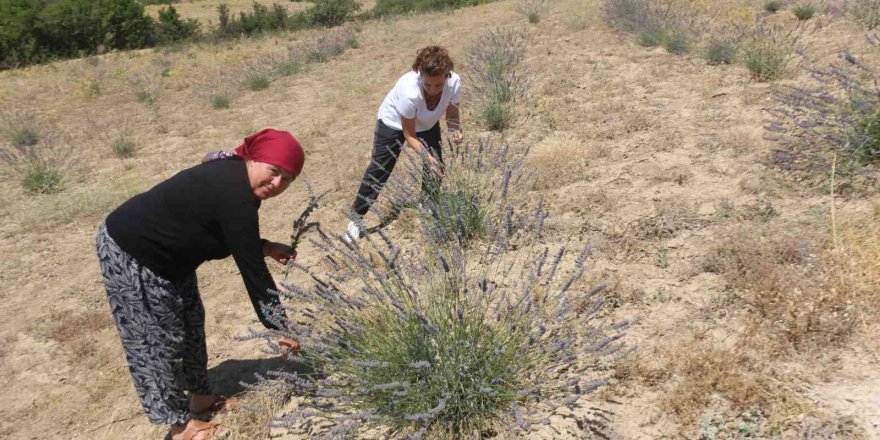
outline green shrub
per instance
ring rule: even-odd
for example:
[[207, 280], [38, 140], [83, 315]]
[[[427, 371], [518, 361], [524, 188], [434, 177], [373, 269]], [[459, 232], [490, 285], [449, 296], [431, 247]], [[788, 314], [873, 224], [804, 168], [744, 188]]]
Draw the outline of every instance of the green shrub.
[[210, 98], [211, 105], [213, 109], [228, 109], [231, 103], [230, 99], [227, 94], [220, 93], [216, 93], [218, 94], [213, 94]]
[[193, 19], [181, 20], [179, 15], [173, 6], [169, 6], [160, 10], [158, 16], [158, 21], [155, 30], [154, 36], [156, 43], [165, 44], [193, 37], [200, 33], [200, 23]]
[[352, 19], [360, 9], [360, 4], [355, 0], [324, 0], [315, 3], [315, 6], [301, 13], [306, 15], [308, 24], [315, 26], [324, 26], [329, 27], [338, 26]]
[[136, 98], [139, 103], [144, 103], [150, 106], [156, 105], [156, 98], [154, 94], [148, 91], [144, 90], [137, 93]]
[[242, 11], [237, 18], [230, 15], [228, 7], [224, 4], [218, 5], [218, 26], [214, 32], [219, 38], [227, 38], [242, 35], [252, 35], [289, 28], [292, 18], [284, 7], [274, 3], [271, 9], [262, 4], [254, 2], [250, 13]]
[[737, 49], [735, 44], [730, 41], [724, 40], [712, 40], [707, 45], [705, 54], [708, 64], [712, 65], [727, 64], [731, 64], [736, 60]]
[[378, 0], [370, 13], [374, 16], [382, 16], [441, 10], [448, 9], [455, 9], [477, 5], [491, 2], [493, 0]]
[[782, 9], [783, 5], [781, 1], [777, 0], [766, 0], [763, 6], [764, 10], [771, 13], [774, 13]]
[[299, 59], [293, 57], [289, 57], [277, 62], [273, 66], [273, 72], [277, 75], [283, 77], [295, 75], [301, 71], [302, 65]]
[[649, 29], [643, 30], [638, 33], [636, 41], [640, 46], [647, 47], [656, 47], [662, 44], [665, 39], [665, 37], [662, 29], [656, 28], [658, 29]]
[[170, 1], [153, 1], [148, 4], [170, 4], [161, 10], [157, 21], [147, 15], [142, 2], [134, 0], [1, 0], [0, 5], [0, 69], [42, 62], [58, 58], [69, 58], [115, 50], [134, 49], [169, 43], [200, 35], [198, 22], [194, 20], [181, 20]]
[[11, 113], [0, 114], [0, 132], [8, 140], [8, 144], [0, 143], [0, 162], [6, 165], [19, 176], [21, 185], [28, 191], [35, 193], [54, 193], [62, 190], [65, 172], [69, 171], [74, 162], [73, 150], [69, 145], [60, 146], [49, 136], [45, 135], [45, 128], [36, 115], [28, 112], [15, 111]]
[[9, 129], [8, 137], [11, 144], [15, 147], [30, 147], [36, 145], [40, 139], [40, 133], [39, 128], [35, 125], [30, 124], [22, 126], [14, 127]]
[[689, 50], [690, 44], [689, 37], [686, 32], [680, 29], [674, 29], [663, 34], [662, 43], [667, 52], [675, 54], [681, 54], [685, 53]]
[[254, 91], [258, 91], [263, 90], [269, 88], [271, 82], [268, 76], [262, 73], [251, 73], [246, 76], [244, 82], [244, 86], [249, 90]]
[[789, 58], [789, 54], [786, 48], [780, 46], [773, 42], [765, 41], [761, 41], [746, 46], [743, 55], [743, 62], [757, 81], [762, 82], [771, 81], [781, 78], [785, 70]]
[[24, 188], [31, 193], [52, 194], [60, 192], [64, 189], [63, 180], [63, 176], [60, 170], [53, 168], [38, 166], [26, 167], [22, 172], [22, 179], [21, 183]]
[[792, 11], [795, 16], [800, 20], [808, 20], [814, 16], [816, 9], [814, 5], [810, 4], [801, 4], [794, 7]]
[[868, 29], [873, 29], [880, 26], [880, 3], [876, 0], [849, 0], [845, 5], [845, 12], [850, 18], [860, 23]]
[[496, 131], [501, 131], [510, 127], [514, 117], [514, 112], [513, 105], [509, 102], [496, 99], [490, 99], [481, 106], [482, 110], [481, 115], [484, 123], [488, 129]]
[[540, 15], [547, 7], [547, 0], [525, 0], [517, 7], [518, 11], [527, 17], [529, 23], [536, 24], [540, 21]]
[[320, 63], [328, 61], [331, 58], [342, 54], [349, 48], [357, 47], [358, 43], [357, 35], [354, 30], [346, 28], [341, 28], [329, 31], [323, 35], [311, 44], [304, 45], [306, 63]]
[[[507, 426], [520, 435], [544, 417], [524, 408], [534, 406], [546, 414], [562, 406], [573, 408], [581, 398], [607, 383], [597, 370], [604, 357], [619, 351], [628, 322], [601, 324], [598, 315], [605, 301], [599, 294], [604, 286], [574, 294], [575, 283], [582, 277], [589, 253], [589, 247], [574, 257], [574, 267], [557, 270], [565, 250], [550, 255], [548, 248], [523, 258], [528, 262], [507, 272], [491, 261], [520, 261], [521, 255], [508, 256], [481, 252], [473, 259], [466, 259], [461, 248], [428, 225], [417, 238], [426, 243], [409, 258], [398, 258], [402, 250], [381, 230], [381, 239], [359, 241], [357, 245], [344, 246], [324, 235], [318, 245], [335, 268], [332, 274], [297, 266], [308, 274], [309, 285], [292, 285], [283, 295], [308, 310], [306, 317], [327, 317], [329, 325], [305, 325], [289, 320], [278, 320], [284, 334], [299, 338], [304, 344], [303, 354], [292, 359], [312, 366], [317, 374], [277, 374], [302, 400], [298, 409], [275, 421], [275, 425], [298, 430], [318, 417], [332, 419], [331, 427], [310, 430], [312, 438], [362, 438], [369, 427], [386, 426], [399, 438], [476, 438]], [[585, 304], [576, 313], [571, 305], [576, 297]]]
[[439, 184], [434, 186], [434, 190], [429, 191], [430, 202], [432, 206], [432, 213], [442, 228], [448, 231], [460, 241], [465, 242], [475, 239], [486, 239], [490, 231], [488, 201], [484, 200], [480, 178], [464, 170], [460, 170], [456, 173], [452, 173]]
[[761, 82], [775, 80], [782, 77], [789, 61], [793, 55], [797, 37], [790, 32], [785, 34], [779, 27], [767, 27], [763, 23], [759, 23], [753, 35], [745, 45], [742, 54], [742, 60], [751, 73], [754, 79]]
[[134, 143], [129, 137], [125, 136], [121, 136], [113, 141], [112, 145], [114, 153], [119, 157], [125, 158], [130, 157], [133, 155], [135, 147]]

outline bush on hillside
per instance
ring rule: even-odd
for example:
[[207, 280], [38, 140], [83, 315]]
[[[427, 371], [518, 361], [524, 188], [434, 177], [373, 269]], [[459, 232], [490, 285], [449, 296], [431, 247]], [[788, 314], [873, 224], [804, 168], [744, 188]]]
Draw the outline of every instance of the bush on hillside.
[[29, 192], [47, 194], [56, 193], [64, 189], [65, 178], [75, 164], [74, 151], [69, 145], [59, 143], [48, 132], [48, 128], [33, 112], [15, 111], [9, 113], [0, 114], [0, 134], [5, 142], [0, 142], [0, 162], [17, 174], [24, 189]]
[[848, 0], [845, 4], [845, 11], [848, 16], [854, 20], [860, 23], [869, 30], [880, 27], [880, 3], [876, 0]]
[[[402, 250], [384, 231], [349, 245], [327, 236], [313, 243], [328, 256], [320, 269], [311, 270], [295, 263], [293, 268], [308, 273], [306, 284], [292, 283], [283, 294], [297, 306], [299, 319], [279, 320], [285, 336], [299, 339], [303, 347], [302, 355], [292, 358], [314, 369], [314, 374], [272, 373], [270, 377], [284, 379], [303, 399], [297, 409], [276, 420], [272, 425], [297, 431], [306, 428], [310, 438], [319, 439], [370, 437], [367, 429], [380, 425], [391, 429], [392, 438], [463, 438], [507, 426], [526, 432], [532, 423], [549, 423], [542, 415], [562, 407], [577, 407], [585, 396], [607, 383], [601, 371], [604, 357], [621, 350], [626, 321], [610, 325], [601, 323], [603, 285], [592, 289], [579, 282], [591, 250], [587, 247], [577, 254], [572, 265], [561, 262], [566, 251], [538, 250], [524, 265], [516, 255], [484, 255], [497, 263], [485, 263], [483, 259], [467, 259], [459, 244], [428, 222], [418, 240], [426, 240], [420, 248]], [[330, 419], [333, 423], [317, 427], [317, 419]], [[257, 333], [256, 338], [273, 336]]]
[[160, 44], [165, 44], [197, 36], [200, 32], [200, 23], [196, 20], [190, 19], [182, 20], [173, 5], [160, 10], [158, 16], [158, 21], [155, 28], [154, 37], [156, 42]]
[[833, 156], [837, 156], [836, 174], [840, 178], [856, 178], [877, 184], [877, 174], [869, 165], [880, 161], [880, 89], [877, 85], [878, 75], [848, 53], [844, 53], [841, 61], [826, 69], [810, 71], [815, 84], [799, 87], [787, 87], [775, 95], [776, 107], [769, 110], [771, 118], [766, 128], [772, 137], [783, 149], [775, 153], [771, 162], [778, 167], [803, 175], [816, 174], [822, 182], [829, 176]]
[[371, 12], [373, 16], [381, 16], [440, 10], [462, 8], [491, 2], [493, 0], [378, 0]]
[[59, 0], [51, 2], [36, 0], [0, 0], [0, 69], [40, 62], [53, 58], [66, 58], [115, 49], [132, 49], [152, 45], [154, 21], [144, 13], [143, 5], [134, 0]]
[[474, 99], [483, 123], [491, 130], [502, 130], [507, 128], [513, 123], [515, 102], [525, 96], [528, 86], [527, 77], [522, 66], [526, 45], [525, 35], [518, 31], [507, 31], [499, 29], [483, 33], [468, 51], [469, 83], [468, 93]]

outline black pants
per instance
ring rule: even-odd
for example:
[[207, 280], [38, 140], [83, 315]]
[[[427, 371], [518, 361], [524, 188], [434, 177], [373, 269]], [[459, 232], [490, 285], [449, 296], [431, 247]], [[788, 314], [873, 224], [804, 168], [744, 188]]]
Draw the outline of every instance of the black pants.
[[[354, 203], [352, 209], [355, 214], [362, 216], [366, 214], [376, 199], [383, 186], [387, 181], [395, 166], [405, 140], [402, 131], [389, 127], [378, 119], [374, 135], [374, 141], [371, 161], [365, 172]], [[431, 155], [442, 163], [440, 124], [438, 123], [428, 130], [417, 133], [417, 137], [427, 146]], [[436, 180], [427, 169], [423, 181], [423, 190], [430, 184], [429, 180]]]

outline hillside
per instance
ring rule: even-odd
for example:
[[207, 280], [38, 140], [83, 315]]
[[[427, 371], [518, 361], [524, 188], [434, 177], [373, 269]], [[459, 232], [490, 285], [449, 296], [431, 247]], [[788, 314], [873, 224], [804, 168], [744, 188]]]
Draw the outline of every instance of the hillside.
[[[775, 144], [765, 137], [766, 109], [774, 105], [773, 92], [783, 85], [807, 83], [810, 74], [793, 64], [784, 78], [771, 84], [753, 81], [743, 65], [710, 66], [700, 57], [644, 48], [614, 32], [602, 19], [599, 0], [559, 0], [549, 3], [538, 24], [530, 24], [511, 0], [461, 10], [368, 21], [356, 25], [357, 45], [324, 62], [308, 64], [299, 73], [274, 79], [267, 90], [251, 91], [241, 85], [251, 73], [265, 71], [293, 48], [311, 44], [325, 29], [216, 44], [118, 53], [0, 72], [0, 117], [32, 117], [46, 134], [73, 148], [77, 161], [65, 191], [35, 196], [24, 191], [8, 166], [2, 169], [6, 190], [0, 194], [0, 300], [4, 301], [0, 323], [0, 437], [15, 439], [78, 439], [161, 438], [166, 429], [149, 425], [138, 403], [106, 301], [93, 244], [97, 225], [119, 202], [198, 162], [206, 152], [236, 147], [244, 136], [267, 126], [295, 132], [308, 154], [304, 174], [319, 191], [330, 190], [321, 209], [314, 214], [326, 232], [343, 232], [345, 216], [369, 157], [376, 109], [387, 90], [409, 66], [417, 48], [430, 44], [447, 45], [461, 71], [467, 72], [465, 53], [488, 24], [525, 30], [529, 92], [511, 129], [499, 134], [481, 129], [465, 99], [463, 120], [468, 141], [487, 136], [528, 152], [526, 165], [536, 178], [528, 199], [543, 200], [550, 214], [544, 240], [550, 245], [587, 241], [596, 246], [586, 277], [611, 284], [612, 316], [639, 318], [626, 340], [637, 349], [619, 364], [612, 386], [593, 396], [595, 406], [608, 412], [610, 436], [622, 439], [702, 438], [748, 438], [749, 429], [767, 438], [880, 438], [880, 342], [876, 318], [877, 296], [858, 304], [859, 320], [822, 312], [854, 299], [829, 262], [835, 234], [854, 247], [872, 239], [880, 200], [873, 191], [855, 191], [832, 199], [827, 190], [802, 187], [765, 163]], [[241, 392], [238, 382], [276, 363], [260, 352], [261, 343], [235, 341], [258, 323], [232, 259], [205, 264], [199, 271], [201, 293], [207, 312], [207, 339], [212, 382], [226, 392]], [[878, 51], [847, 18], [818, 14], [815, 27], [801, 38], [811, 63], [827, 66], [845, 49], [880, 67]], [[307, 199], [306, 185], [301, 181], [260, 209], [263, 236], [283, 242]], [[534, 431], [535, 438], [590, 438], [568, 418], [556, 417], [557, 431]], [[241, 413], [228, 418], [240, 438], [252, 438], [263, 419]], [[123, 137], [136, 146], [130, 158], [116, 157], [112, 144]], [[300, 249], [300, 263], [315, 265], [321, 256], [308, 243]], [[229, 109], [212, 110], [211, 97], [220, 93], [230, 97]], [[154, 98], [149, 102], [137, 102], [144, 91]], [[837, 230], [832, 234], [832, 202]]]

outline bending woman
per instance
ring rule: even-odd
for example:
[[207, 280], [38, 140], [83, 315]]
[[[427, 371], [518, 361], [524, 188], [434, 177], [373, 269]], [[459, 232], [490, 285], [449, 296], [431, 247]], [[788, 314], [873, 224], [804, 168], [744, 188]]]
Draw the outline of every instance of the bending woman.
[[367, 168], [352, 207], [354, 217], [348, 226], [344, 239], [357, 240], [363, 236], [364, 231], [361, 219], [369, 210], [396, 164], [403, 142], [417, 153], [427, 155], [429, 162], [429, 173], [437, 177], [442, 176], [443, 164], [441, 148], [441, 137], [439, 120], [445, 115], [452, 142], [459, 143], [463, 140], [459, 118], [459, 101], [461, 89], [461, 81], [459, 75], [453, 72], [453, 62], [446, 49], [438, 46], [429, 46], [419, 50], [410, 71], [403, 75], [384, 99], [378, 111], [371, 161]]
[[[298, 141], [289, 132], [267, 129], [248, 137], [229, 159], [209, 161], [185, 170], [126, 202], [111, 213], [101, 225], [96, 238], [97, 250], [107, 294], [136, 390], [147, 416], [152, 423], [171, 425], [166, 440], [206, 440], [226, 437], [228, 431], [220, 425], [195, 419], [193, 414], [219, 410], [233, 402], [212, 393], [207, 378], [207, 356], [204, 327], [205, 316], [197, 285], [196, 268], [204, 262], [233, 256], [259, 319], [268, 329], [278, 329], [279, 318], [284, 315], [274, 284], [263, 257], [271, 257], [283, 264], [295, 257], [290, 246], [260, 239], [258, 210], [262, 201], [280, 195], [300, 173], [304, 163], [304, 153]], [[277, 341], [285, 352], [300, 349], [297, 341], [279, 337]]]

